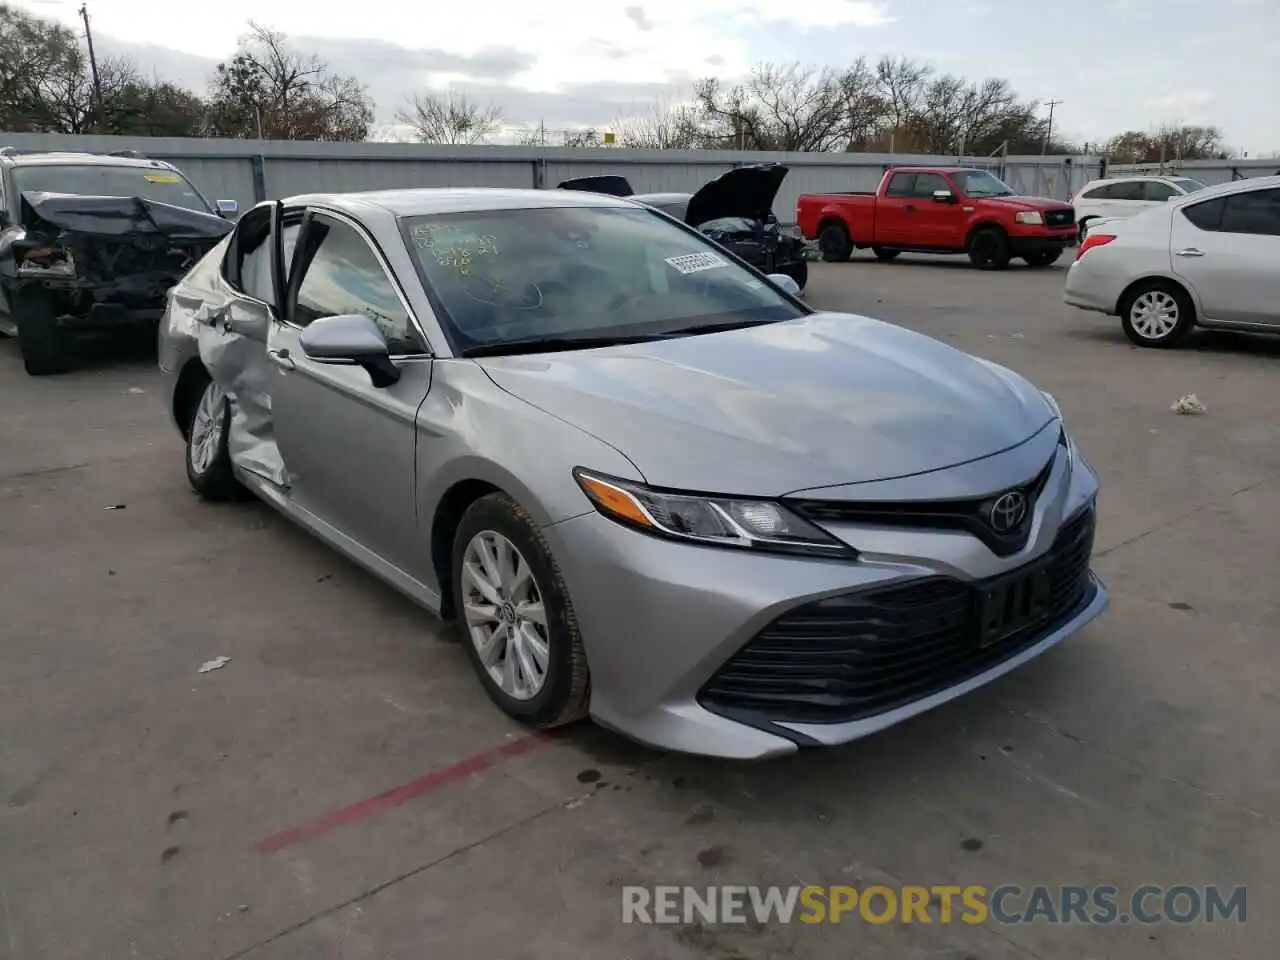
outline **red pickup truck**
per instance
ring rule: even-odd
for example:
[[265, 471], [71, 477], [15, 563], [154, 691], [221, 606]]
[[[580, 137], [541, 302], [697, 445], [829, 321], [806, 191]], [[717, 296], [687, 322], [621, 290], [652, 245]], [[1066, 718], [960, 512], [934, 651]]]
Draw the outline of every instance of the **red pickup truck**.
[[1073, 208], [1070, 204], [1045, 198], [1019, 196], [992, 173], [978, 169], [923, 167], [893, 167], [886, 172], [875, 193], [804, 194], [797, 199], [796, 222], [807, 239], [817, 239], [825, 261], [846, 261], [855, 248], [870, 248], [879, 260], [891, 260], [903, 251], [945, 254], [966, 254], [978, 269], [1001, 269], [1017, 256], [1033, 267], [1052, 265], [1078, 237]]

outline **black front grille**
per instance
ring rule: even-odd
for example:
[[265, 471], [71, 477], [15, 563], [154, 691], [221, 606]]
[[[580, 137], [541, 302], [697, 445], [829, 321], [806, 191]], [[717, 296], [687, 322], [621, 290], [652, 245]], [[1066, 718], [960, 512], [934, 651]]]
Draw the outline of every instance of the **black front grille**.
[[1046, 226], [1055, 227], [1060, 227], [1073, 225], [1075, 221], [1075, 213], [1072, 207], [1045, 211], [1043, 215]]
[[982, 498], [942, 501], [881, 501], [863, 502], [805, 499], [788, 499], [786, 504], [819, 525], [830, 523], [854, 523], [915, 528], [964, 530], [976, 537], [998, 556], [1010, 556], [1025, 547], [1032, 528], [1036, 501], [1049, 479], [1056, 459], [1056, 452], [1037, 475], [1028, 482], [1014, 489], [1026, 496], [1026, 509], [1022, 521], [1005, 533], [998, 532], [991, 523], [991, 511], [997, 499], [1010, 491], [1001, 491]]
[[[1017, 572], [986, 581], [968, 583], [948, 577], [930, 577], [835, 597], [794, 608], [771, 623], [728, 660], [702, 688], [698, 699], [709, 710], [745, 719], [777, 722], [838, 723], [873, 715], [942, 691], [1026, 649], [1075, 613], [1090, 591], [1089, 564], [1094, 538], [1094, 510], [1090, 506], [1065, 523], [1048, 554]], [[1048, 586], [1040, 618], [1020, 629], [984, 643], [984, 598], [1040, 571]]]

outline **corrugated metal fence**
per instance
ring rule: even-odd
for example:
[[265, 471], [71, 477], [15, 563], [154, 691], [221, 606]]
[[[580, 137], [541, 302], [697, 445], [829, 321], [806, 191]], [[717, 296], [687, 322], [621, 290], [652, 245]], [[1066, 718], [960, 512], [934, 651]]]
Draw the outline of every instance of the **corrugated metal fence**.
[[[21, 151], [86, 151], [100, 153], [129, 149], [177, 164], [212, 199], [236, 199], [243, 208], [261, 200], [313, 192], [342, 192], [406, 187], [471, 186], [550, 188], [570, 177], [604, 174], [624, 174], [638, 192], [691, 192], [712, 177], [739, 165], [769, 161], [785, 162], [792, 169], [774, 206], [779, 220], [792, 221], [799, 194], [874, 189], [885, 168], [895, 164], [968, 165], [989, 168], [1021, 193], [1067, 199], [1086, 181], [1103, 175], [1104, 163], [1097, 157], [1050, 157], [966, 158], [887, 154], [655, 151], [497, 146], [470, 147], [392, 143], [330, 143], [57, 135], [0, 133], [0, 146], [10, 145]], [[1225, 166], [1213, 182], [1232, 178], [1231, 168]]]

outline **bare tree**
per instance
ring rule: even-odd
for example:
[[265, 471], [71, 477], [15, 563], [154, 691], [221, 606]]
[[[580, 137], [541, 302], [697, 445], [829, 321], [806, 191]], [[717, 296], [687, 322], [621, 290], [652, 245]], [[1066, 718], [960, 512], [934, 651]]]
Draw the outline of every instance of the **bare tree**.
[[1215, 126], [1165, 125], [1150, 133], [1132, 130], [1113, 137], [1106, 145], [1106, 152], [1118, 161], [1126, 163], [1173, 163], [1182, 160], [1229, 157], [1231, 152], [1223, 143], [1221, 131]]
[[603, 146], [603, 134], [595, 128], [585, 128], [587, 129], [567, 130], [563, 132], [563, 146], [575, 148], [593, 148]]
[[616, 125], [619, 143], [623, 146], [635, 149], [668, 150], [684, 150], [695, 149], [702, 145], [705, 137], [697, 107], [686, 103], [671, 105], [656, 105], [648, 114], [620, 119]]
[[281, 33], [251, 22], [250, 32], [241, 39], [239, 48], [230, 61], [217, 66], [210, 97], [210, 127], [214, 136], [303, 140], [365, 140], [373, 117], [373, 105], [363, 85], [356, 78], [333, 73], [322, 59], [292, 50]]
[[496, 104], [483, 104], [473, 101], [464, 94], [450, 89], [440, 93], [422, 91], [413, 96], [408, 107], [397, 114], [399, 120], [413, 128], [417, 139], [425, 143], [473, 145], [483, 143], [499, 129], [502, 121], [502, 111]]
[[849, 136], [847, 102], [854, 84], [847, 82], [846, 74], [830, 68], [817, 69], [796, 63], [780, 64], [763, 63], [756, 66], [744, 83], [727, 88], [714, 78], [701, 81], [696, 88], [697, 101], [712, 145], [741, 149], [823, 151], [845, 146]]

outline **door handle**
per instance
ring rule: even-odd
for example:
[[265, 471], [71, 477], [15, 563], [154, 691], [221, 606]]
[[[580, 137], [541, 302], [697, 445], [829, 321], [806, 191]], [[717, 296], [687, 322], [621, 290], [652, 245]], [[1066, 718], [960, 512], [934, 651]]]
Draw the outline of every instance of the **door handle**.
[[267, 350], [268, 356], [272, 362], [283, 370], [292, 370], [296, 369], [296, 364], [286, 347], [278, 350]]
[[912, 204], [908, 204], [903, 207], [905, 212], [910, 213], [915, 211], [916, 207]]
[[1175, 252], [1175, 255], [1181, 257], [1201, 257], [1205, 255], [1202, 250], [1192, 247], [1182, 249]]

